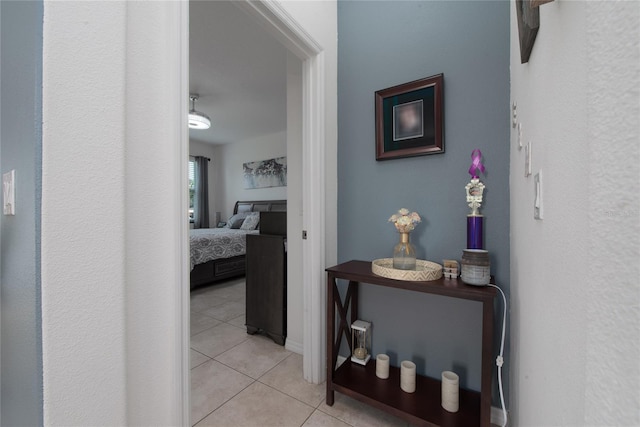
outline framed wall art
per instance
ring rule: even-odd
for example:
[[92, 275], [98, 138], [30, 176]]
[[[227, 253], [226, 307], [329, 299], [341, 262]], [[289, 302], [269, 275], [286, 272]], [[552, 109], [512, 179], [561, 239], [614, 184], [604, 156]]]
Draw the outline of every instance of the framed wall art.
[[523, 64], [528, 62], [537, 34], [539, 27], [539, 9], [536, 7], [532, 7], [530, 0], [515, 0], [517, 20], [520, 51], [521, 63]]
[[280, 157], [266, 160], [243, 163], [243, 167], [244, 189], [252, 189], [287, 186], [287, 157]]
[[376, 160], [383, 160], [440, 153], [444, 153], [443, 120], [443, 73], [433, 76], [381, 90], [375, 92], [376, 148]]
[[548, 3], [554, 0], [514, 0], [515, 2], [518, 28], [521, 62], [523, 64], [528, 62], [533, 48], [540, 24], [540, 19], [539, 6]]

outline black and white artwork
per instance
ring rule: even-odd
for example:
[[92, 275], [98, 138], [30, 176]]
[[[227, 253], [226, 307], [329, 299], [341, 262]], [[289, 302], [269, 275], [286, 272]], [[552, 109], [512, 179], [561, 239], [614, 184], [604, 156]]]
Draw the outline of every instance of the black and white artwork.
[[273, 159], [243, 163], [244, 189], [251, 189], [287, 186], [287, 165], [286, 156]]

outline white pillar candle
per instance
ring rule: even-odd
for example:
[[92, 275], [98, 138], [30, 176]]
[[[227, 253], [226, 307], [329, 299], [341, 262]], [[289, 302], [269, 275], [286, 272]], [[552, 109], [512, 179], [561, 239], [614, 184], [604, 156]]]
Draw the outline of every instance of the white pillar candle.
[[449, 371], [442, 371], [441, 402], [442, 407], [449, 412], [457, 412], [459, 408], [459, 376], [453, 372]]
[[376, 377], [383, 379], [387, 379], [389, 376], [389, 356], [385, 354], [378, 354], [376, 357]]
[[408, 393], [412, 393], [415, 392], [416, 384], [416, 366], [414, 362], [408, 361], [401, 361], [400, 378], [400, 385], [402, 390]]

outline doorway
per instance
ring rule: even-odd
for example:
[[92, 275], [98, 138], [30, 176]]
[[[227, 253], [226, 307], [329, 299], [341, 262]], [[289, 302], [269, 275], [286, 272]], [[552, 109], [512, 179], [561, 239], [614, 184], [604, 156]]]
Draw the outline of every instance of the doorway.
[[[233, 3], [254, 18], [257, 25], [261, 25], [286, 47], [302, 64], [302, 114], [302, 145], [301, 149], [302, 198], [294, 208], [300, 213], [302, 229], [310, 231], [306, 240], [299, 236], [302, 264], [302, 293], [297, 307], [302, 315], [303, 333], [304, 339], [302, 345], [304, 365], [304, 379], [317, 384], [324, 379], [324, 304], [325, 232], [325, 175], [324, 138], [325, 121], [324, 112], [325, 101], [324, 84], [324, 55], [322, 47], [276, 2], [255, 2], [243, 1]], [[188, 333], [189, 293], [188, 274], [183, 274], [183, 291], [182, 318], [183, 344], [182, 389], [189, 391], [189, 338]], [[183, 37], [186, 32], [188, 41], [188, 13], [184, 13], [181, 25]], [[189, 399], [183, 399], [183, 413], [188, 421]], [[183, 152], [188, 152], [188, 140], [185, 136], [181, 143]], [[182, 56], [188, 65], [188, 56], [185, 52]], [[290, 300], [287, 305], [297, 303]]]

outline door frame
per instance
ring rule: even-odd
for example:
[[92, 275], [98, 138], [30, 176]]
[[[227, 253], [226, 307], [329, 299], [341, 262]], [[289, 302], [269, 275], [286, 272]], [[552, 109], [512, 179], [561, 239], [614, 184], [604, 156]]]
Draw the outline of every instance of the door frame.
[[[262, 25], [288, 49], [302, 61], [303, 82], [302, 93], [302, 131], [303, 229], [307, 231], [307, 237], [303, 242], [303, 347], [303, 373], [305, 380], [316, 384], [324, 381], [326, 372], [325, 349], [325, 338], [326, 296], [324, 290], [325, 248], [325, 211], [326, 207], [325, 186], [325, 68], [324, 49], [309, 34], [276, 0], [243, 0], [234, 3], [255, 18], [258, 24]], [[185, 425], [189, 425], [190, 404], [189, 323], [189, 297], [188, 230], [182, 230], [187, 234], [181, 239], [185, 246], [181, 289], [182, 311], [180, 332], [182, 344], [181, 388]], [[188, 91], [188, 41], [189, 37], [188, 2], [184, 1], [181, 19], [182, 73], [183, 100], [177, 101], [186, 103]], [[188, 133], [184, 132], [180, 143], [182, 156], [188, 156]], [[188, 189], [184, 185], [182, 199], [188, 200]]]

